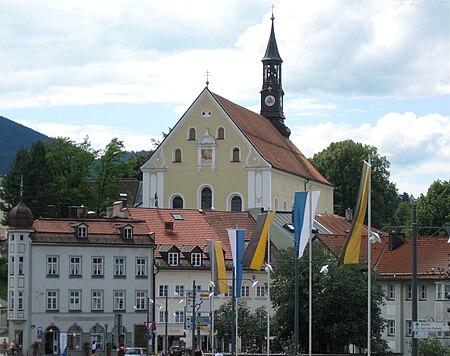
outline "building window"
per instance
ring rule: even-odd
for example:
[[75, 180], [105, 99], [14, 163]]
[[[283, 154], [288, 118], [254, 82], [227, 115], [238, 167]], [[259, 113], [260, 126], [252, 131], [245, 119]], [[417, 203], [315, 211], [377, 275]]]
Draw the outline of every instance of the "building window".
[[177, 209], [183, 209], [184, 204], [183, 200], [184, 199], [179, 196], [175, 196], [172, 201], [172, 208]]
[[232, 162], [240, 162], [240, 152], [239, 148], [233, 148], [232, 153]]
[[220, 127], [219, 127], [217, 131], [217, 139], [223, 140], [225, 135], [224, 132], [224, 128]]
[[[159, 309], [159, 322], [161, 323], [165, 323], [168, 316], [166, 312], [166, 311], [161, 309], [160, 311]], [[168, 323], [168, 320], [167, 321]]]
[[88, 234], [88, 230], [86, 225], [83, 224], [83, 225], [78, 226], [78, 237], [83, 238], [87, 238]]
[[184, 323], [184, 311], [182, 310], [175, 310], [174, 313], [174, 322], [177, 323]]
[[58, 256], [47, 256], [47, 275], [50, 276], [57, 276], [58, 274], [58, 260], [59, 260]]
[[114, 260], [114, 277], [124, 277], [125, 275], [126, 270], [125, 272], [126, 261], [125, 257], [115, 257]]
[[188, 140], [196, 140], [196, 132], [195, 128], [191, 128], [189, 129]]
[[18, 273], [19, 275], [23, 275], [24, 273], [24, 257], [20, 256], [18, 258]]
[[265, 286], [258, 285], [256, 288], [256, 297], [261, 298], [266, 296], [265, 290]]
[[248, 286], [242, 286], [241, 289], [241, 297], [250, 297], [250, 287]]
[[92, 305], [91, 306], [92, 311], [102, 311], [103, 309], [103, 291], [99, 290], [93, 290], [91, 296]]
[[18, 291], [17, 302], [17, 306], [19, 311], [23, 311], [24, 309], [24, 292], [22, 291]]
[[412, 332], [413, 330], [412, 325], [412, 321], [410, 320], [406, 320], [406, 328], [405, 333], [406, 331], [406, 336], [412, 336]]
[[174, 150], [173, 157], [173, 161], [174, 163], [178, 163], [182, 162], [182, 154], [181, 149], [177, 148], [175, 149]]
[[169, 266], [178, 266], [179, 262], [179, 253], [177, 252], [170, 252], [168, 255], [168, 262]]
[[395, 336], [396, 331], [395, 328], [395, 320], [391, 319], [390, 319], [388, 320], [387, 321], [387, 335], [390, 336]]
[[136, 258], [136, 276], [139, 277], [143, 277], [147, 276], [147, 259], [145, 258]]
[[407, 284], [406, 287], [406, 300], [412, 300], [412, 286], [411, 284]]
[[58, 309], [58, 291], [56, 290], [48, 290], [47, 293], [47, 311], [57, 311]]
[[396, 286], [393, 284], [388, 284], [387, 289], [387, 299], [390, 300], [395, 300], [396, 298]]
[[242, 201], [241, 197], [237, 196], [233, 196], [231, 200], [231, 211], [237, 212], [238, 211], [242, 211]]
[[9, 273], [10, 275], [14, 275], [15, 265], [15, 260], [14, 256], [11, 256], [10, 259], [10, 264]]
[[232, 286], [228, 285], [227, 293], [226, 291], [224, 294], [224, 296], [227, 297], [232, 297], [233, 293], [233, 289]]
[[80, 311], [81, 309], [81, 290], [70, 290], [69, 293], [69, 310], [72, 311]]
[[421, 285], [420, 286], [420, 294], [419, 299], [423, 301], [426, 301], [428, 298], [428, 294], [427, 285], [423, 284]]
[[103, 276], [103, 257], [93, 257], [92, 260], [92, 275], [95, 276]]
[[125, 291], [114, 291], [114, 302], [113, 300], [114, 306], [114, 310], [124, 310], [125, 308]]
[[71, 256], [70, 259], [70, 264], [69, 269], [70, 276], [81, 276], [81, 257], [79, 256]]
[[69, 351], [81, 351], [82, 349], [82, 337], [81, 339], [82, 333], [81, 328], [77, 326], [72, 326], [68, 329], [67, 336], [67, 347]]
[[436, 296], [437, 300], [445, 300], [446, 298], [446, 294], [449, 293], [450, 293], [450, 284], [444, 285], [446, 284], [437, 284], [436, 287]]
[[191, 265], [196, 267], [200, 267], [202, 264], [202, 254], [200, 253], [192, 253], [191, 256]]
[[185, 286], [183, 285], [175, 285], [175, 289], [174, 290], [177, 296], [181, 297], [185, 296]]
[[164, 297], [168, 296], [168, 294], [169, 286], [167, 285], [159, 285], [159, 297]]
[[146, 310], [146, 292], [144, 291], [136, 291], [136, 300], [135, 302], [136, 310]]
[[10, 291], [9, 296], [9, 310], [12, 311], [14, 310], [14, 291]]
[[133, 228], [130, 226], [126, 226], [125, 228], [124, 226], [123, 233], [123, 238], [126, 239], [132, 239], [133, 235]]
[[207, 187], [204, 187], [201, 192], [201, 208], [205, 210], [210, 210], [212, 207], [212, 192], [211, 188]]

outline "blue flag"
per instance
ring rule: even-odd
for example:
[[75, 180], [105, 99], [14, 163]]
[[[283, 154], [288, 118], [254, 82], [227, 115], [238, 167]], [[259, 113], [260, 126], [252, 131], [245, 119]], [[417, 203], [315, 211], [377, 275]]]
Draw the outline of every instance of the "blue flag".
[[242, 278], [243, 270], [243, 266], [241, 262], [244, 254], [245, 234], [245, 229], [228, 229], [228, 234], [232, 253], [233, 261], [235, 272], [234, 276], [235, 280], [235, 296], [240, 299], [241, 294]]

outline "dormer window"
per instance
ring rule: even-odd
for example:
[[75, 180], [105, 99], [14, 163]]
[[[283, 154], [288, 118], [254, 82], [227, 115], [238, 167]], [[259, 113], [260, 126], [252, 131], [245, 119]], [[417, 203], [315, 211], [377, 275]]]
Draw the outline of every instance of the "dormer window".
[[192, 253], [191, 256], [191, 265], [195, 267], [199, 267], [202, 266], [202, 254], [200, 253]]
[[88, 234], [88, 226], [84, 224], [80, 224], [77, 229], [77, 233], [79, 238], [87, 238]]
[[133, 230], [132, 226], [125, 226], [123, 229], [123, 233], [122, 231], [123, 237], [125, 239], [132, 239], [133, 237]]
[[178, 266], [179, 264], [179, 253], [177, 252], [169, 252], [168, 255], [168, 262], [169, 266]]

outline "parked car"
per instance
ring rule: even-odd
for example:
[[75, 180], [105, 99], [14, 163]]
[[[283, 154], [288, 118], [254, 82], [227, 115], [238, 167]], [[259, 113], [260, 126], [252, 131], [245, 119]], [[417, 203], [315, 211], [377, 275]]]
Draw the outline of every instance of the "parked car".
[[125, 355], [128, 356], [142, 356], [146, 355], [146, 349], [144, 348], [134, 347], [130, 347], [125, 349]]

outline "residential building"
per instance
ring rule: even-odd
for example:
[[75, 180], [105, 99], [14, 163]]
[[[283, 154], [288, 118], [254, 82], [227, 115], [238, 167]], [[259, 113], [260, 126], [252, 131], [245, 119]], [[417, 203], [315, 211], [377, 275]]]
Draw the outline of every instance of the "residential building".
[[210, 91], [207, 85], [157, 148], [149, 160], [142, 166], [143, 178], [143, 187], [142, 191], [143, 207], [160, 207], [231, 211], [241, 211], [257, 208], [288, 211], [292, 208], [294, 192], [309, 190], [322, 190], [317, 211], [321, 213], [333, 213], [333, 186], [321, 175], [292, 142], [289, 138], [290, 132], [286, 125], [283, 111], [282, 60], [278, 51], [272, 17], [272, 27], [266, 51], [262, 60], [263, 69], [262, 88], [260, 92], [261, 106], [261, 114], [257, 114]]
[[145, 321], [149, 320], [147, 301], [153, 293], [154, 234], [148, 229], [144, 221], [128, 219], [126, 210], [122, 208], [122, 202], [116, 202], [109, 219], [101, 219], [89, 216], [83, 208], [78, 208], [72, 219], [46, 218], [33, 221], [31, 211], [21, 202], [9, 213], [8, 243], [9, 251], [8, 274], [8, 303], [9, 339], [15, 341], [24, 352], [31, 353], [31, 345], [37, 343], [39, 354], [59, 354], [67, 344], [67, 353], [75, 355], [84, 353], [83, 347], [96, 341], [99, 352], [104, 352], [106, 342], [123, 342], [127, 345], [145, 345]]

